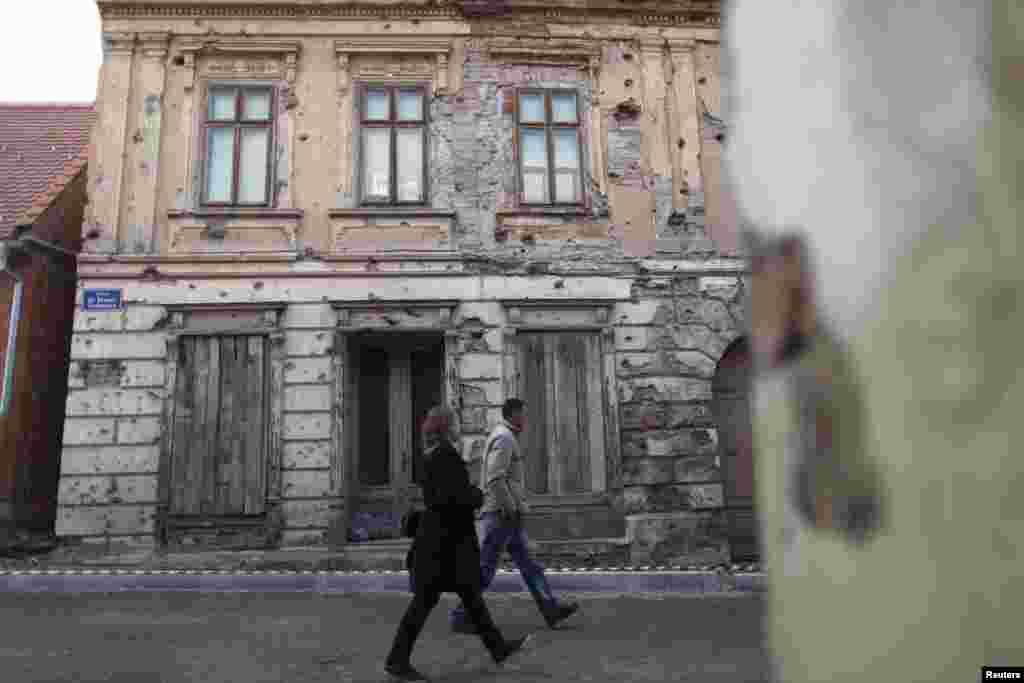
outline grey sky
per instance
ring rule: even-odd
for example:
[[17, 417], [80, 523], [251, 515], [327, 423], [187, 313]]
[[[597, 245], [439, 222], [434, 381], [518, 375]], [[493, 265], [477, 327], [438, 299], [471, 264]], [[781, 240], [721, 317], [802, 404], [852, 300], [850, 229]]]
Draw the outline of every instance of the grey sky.
[[95, 98], [99, 66], [102, 58], [99, 15], [94, 0], [0, 0], [0, 64], [4, 65], [0, 78], [0, 102], [92, 102]]

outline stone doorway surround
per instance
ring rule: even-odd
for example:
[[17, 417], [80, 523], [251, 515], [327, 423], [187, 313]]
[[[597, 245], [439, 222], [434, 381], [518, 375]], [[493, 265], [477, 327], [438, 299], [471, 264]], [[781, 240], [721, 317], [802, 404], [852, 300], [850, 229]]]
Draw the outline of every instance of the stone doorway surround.
[[[442, 335], [444, 339], [444, 355], [442, 400], [458, 412], [461, 408], [457, 361], [457, 333], [453, 325], [454, 312], [460, 303], [456, 300], [363, 300], [359, 301], [331, 301], [337, 315], [334, 361], [335, 390], [333, 399], [334, 427], [332, 431], [331, 486], [330, 495], [344, 501], [342, 513], [335, 516], [337, 522], [328, 537], [332, 547], [348, 546], [349, 526], [359, 487], [355, 458], [358, 422], [352, 397], [357, 394], [353, 382], [355, 375], [351, 370], [353, 362], [350, 340], [364, 333], [388, 334], [431, 333]], [[366, 541], [357, 545], [362, 552], [384, 552], [402, 540]]]
[[605, 299], [565, 299], [552, 300], [502, 300], [506, 321], [503, 354], [503, 391], [506, 398], [519, 392], [521, 377], [518, 349], [514, 341], [518, 335], [534, 332], [567, 332], [596, 333], [600, 339], [599, 350], [602, 361], [602, 401], [605, 411], [603, 448], [590, 466], [595, 474], [590, 491], [563, 495], [527, 494], [533, 512], [529, 521], [533, 528], [528, 529], [535, 540], [602, 538], [622, 538], [625, 533], [625, 519], [612, 507], [613, 498], [621, 487], [619, 476], [621, 458], [618, 399], [618, 389], [616, 383], [614, 334], [612, 309], [616, 301]]
[[[164, 405], [165, 426], [159, 461], [156, 532], [158, 543], [165, 546], [190, 545], [240, 547], [272, 547], [277, 544], [283, 530], [282, 499], [282, 430], [284, 406], [283, 376], [285, 363], [284, 332], [282, 326], [282, 314], [286, 307], [286, 303], [262, 303], [258, 304], [201, 304], [169, 306], [170, 319], [167, 341], [166, 376], [167, 397]], [[175, 442], [176, 387], [179, 379], [181, 339], [191, 336], [222, 336], [227, 335], [262, 336], [268, 339], [267, 357], [268, 379], [266, 412], [265, 477], [265, 512], [257, 518], [217, 519], [177, 519], [170, 514], [172, 476]]]

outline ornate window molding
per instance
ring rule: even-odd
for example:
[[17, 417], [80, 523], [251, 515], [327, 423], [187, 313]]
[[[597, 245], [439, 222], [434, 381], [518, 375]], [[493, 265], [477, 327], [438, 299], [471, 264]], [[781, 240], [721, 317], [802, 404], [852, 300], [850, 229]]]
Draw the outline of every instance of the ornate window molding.
[[590, 71], [590, 77], [593, 82], [601, 63], [601, 48], [600, 43], [585, 40], [518, 38], [497, 37], [487, 40], [483, 46], [490, 60], [522, 64], [545, 65], [570, 65], [575, 64]]
[[181, 49], [186, 71], [186, 89], [192, 90], [197, 73], [214, 78], [282, 78], [291, 86], [295, 81], [301, 47], [300, 42], [259, 40], [216, 40], [185, 44]]
[[[351, 86], [353, 75], [371, 78], [429, 77], [433, 81], [435, 93], [446, 94], [452, 82], [450, 71], [450, 59], [453, 49], [453, 39], [445, 37], [421, 36], [382, 36], [350, 35], [334, 41], [338, 72], [338, 89], [341, 94], [347, 93]], [[352, 56], [377, 55], [387, 60], [384, 64], [364, 73], [352, 73]], [[429, 73], [425, 73], [421, 66], [402, 58], [427, 55], [434, 63]]]

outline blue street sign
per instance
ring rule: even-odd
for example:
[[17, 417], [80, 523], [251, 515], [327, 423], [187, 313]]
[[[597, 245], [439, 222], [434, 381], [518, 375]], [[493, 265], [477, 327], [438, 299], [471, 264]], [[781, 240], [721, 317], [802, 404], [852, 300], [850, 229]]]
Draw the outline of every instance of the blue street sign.
[[119, 289], [86, 289], [83, 293], [83, 310], [90, 311], [120, 310], [123, 306], [123, 290]]

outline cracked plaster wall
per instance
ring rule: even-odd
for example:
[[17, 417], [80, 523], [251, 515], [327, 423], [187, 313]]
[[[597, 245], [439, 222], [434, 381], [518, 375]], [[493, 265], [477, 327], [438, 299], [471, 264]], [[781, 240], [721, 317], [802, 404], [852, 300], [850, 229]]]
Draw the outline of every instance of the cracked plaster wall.
[[[650, 275], [643, 257], [703, 265], [724, 254], [708, 235], [704, 206], [717, 161], [708, 156], [683, 197], [673, 173], [667, 106], [696, 112], [697, 100], [666, 94], [665, 68], [644, 69], [648, 61], [668, 58], [637, 44], [638, 28], [581, 25], [553, 27], [556, 34], [599, 39], [601, 56], [596, 82], [578, 67], [513, 64], [490, 58], [480, 38], [457, 39], [453, 53], [452, 92], [430, 99], [430, 205], [456, 214], [453, 245], [469, 261], [453, 274], [411, 257], [388, 279], [373, 262], [348, 268], [337, 284], [319, 272], [336, 267], [320, 260], [333, 243], [328, 208], [352, 208], [353, 133], [349, 124], [353, 91], [339, 94], [333, 40], [330, 35], [302, 38], [296, 82], [278, 93], [288, 119], [279, 123], [276, 178], [290, 205], [301, 211], [296, 263], [271, 263], [249, 256], [248, 276], [216, 281], [210, 273], [244, 270], [239, 264], [156, 263], [156, 280], [119, 280], [129, 304], [125, 312], [99, 315], [77, 312], [58, 533], [94, 539], [118, 535], [145, 542], [153, 527], [156, 461], [163, 420], [166, 306], [171, 304], [287, 302], [284, 433], [285, 543], [320, 544], [327, 538], [333, 512], [324, 485], [331, 453], [334, 319], [325, 298], [450, 298], [460, 300], [457, 359], [466, 453], [472, 453], [501, 412], [502, 298], [617, 298], [614, 324], [622, 456], [616, 505], [623, 513], [685, 512], [699, 517], [722, 503], [720, 476], [714, 460], [715, 428], [709, 412], [711, 377], [718, 358], [739, 334], [744, 288], [740, 277]], [[94, 251], [117, 252], [108, 239], [118, 221], [121, 236], [133, 233], [123, 216], [138, 178], [126, 179], [119, 155], [128, 149], [127, 167], [143, 163], [159, 150], [155, 252], [165, 252], [169, 236], [168, 209], [181, 208], [192, 166], [187, 150], [199, 99], [184, 92], [185, 71], [174, 62], [176, 36], [171, 43], [166, 69], [139, 68], [140, 55], [117, 51], [108, 57], [101, 82], [90, 222]], [[583, 216], [500, 219], [498, 214], [516, 207], [516, 167], [512, 147], [514, 87], [525, 85], [577, 88], [584, 131], [583, 164], [587, 199]], [[697, 42], [698, 93], [710, 107], [717, 107], [717, 81], [712, 79], [718, 44]], [[274, 36], [290, 32], [286, 23], [224, 19], [213, 23], [226, 35]], [[185, 36], [198, 30], [186, 24], [120, 20], [114, 30], [171, 30]], [[437, 22], [416, 28], [396, 21], [393, 27], [415, 39], [416, 32], [458, 33], [463, 27]], [[645, 553], [682, 553], [666, 532]], [[86, 265], [93, 277], [125, 265]], [[378, 22], [361, 26], [366, 33], [384, 33]], [[318, 278], [302, 279], [302, 271], [317, 272]], [[143, 140], [133, 140], [135, 122]]]

